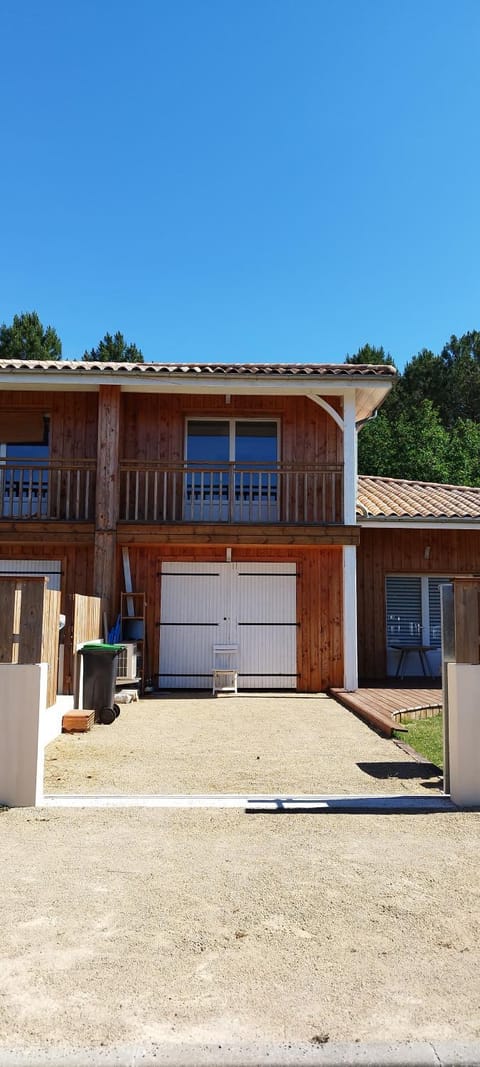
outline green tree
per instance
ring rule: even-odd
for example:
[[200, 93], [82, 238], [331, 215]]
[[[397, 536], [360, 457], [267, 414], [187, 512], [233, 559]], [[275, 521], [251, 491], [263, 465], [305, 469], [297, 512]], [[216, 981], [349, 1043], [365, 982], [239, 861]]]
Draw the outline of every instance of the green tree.
[[450, 456], [450, 435], [441, 423], [438, 413], [430, 400], [424, 400], [409, 412], [404, 411], [396, 418], [392, 418], [382, 409], [376, 419], [368, 422], [359, 434], [359, 473], [402, 479], [447, 483], [451, 479]]
[[395, 365], [394, 361], [390, 353], [385, 353], [384, 347], [377, 347], [365, 344], [353, 356], [347, 355], [345, 362], [348, 364], [372, 364], [376, 365], [380, 364]]
[[393, 431], [395, 438], [395, 457], [393, 465], [392, 476], [397, 478], [444, 483], [450, 482], [449, 450], [450, 444], [449, 433], [442, 424], [436, 408], [430, 400], [425, 399], [408, 413], [404, 412], [393, 422]]
[[469, 419], [458, 419], [450, 434], [450, 475], [449, 479], [452, 484], [471, 486], [480, 486], [480, 423]]
[[0, 326], [0, 358], [18, 360], [61, 360], [62, 344], [54, 328], [50, 326], [44, 328], [36, 311], [15, 315], [12, 323], [9, 327], [5, 323]]
[[423, 349], [410, 361], [406, 365], [403, 373], [396, 385], [387, 399], [387, 410], [391, 417], [398, 418], [401, 413], [409, 414], [413, 408], [428, 398], [437, 408], [442, 404], [446, 386], [445, 379], [445, 367], [441, 357], [437, 356], [428, 349]]
[[113, 336], [107, 332], [97, 346], [89, 351], [85, 351], [82, 358], [83, 361], [106, 362], [129, 362], [144, 363], [144, 358], [140, 349], [133, 343], [127, 344], [122, 333], [117, 331]]
[[396, 444], [392, 422], [382, 408], [376, 417], [367, 422], [360, 431], [358, 438], [358, 465], [359, 473], [377, 476], [391, 477], [395, 462]]
[[446, 388], [438, 403], [440, 414], [445, 425], [453, 426], [458, 419], [470, 419], [476, 421], [480, 420], [480, 332], [472, 331], [459, 338], [453, 335], [443, 349], [440, 357], [443, 363]]

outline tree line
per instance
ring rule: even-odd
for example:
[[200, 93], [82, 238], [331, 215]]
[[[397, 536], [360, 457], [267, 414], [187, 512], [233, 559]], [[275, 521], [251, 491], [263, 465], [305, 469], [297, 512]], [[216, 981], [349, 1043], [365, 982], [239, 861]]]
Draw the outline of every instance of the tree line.
[[[480, 486], [480, 332], [472, 331], [457, 338], [454, 334], [438, 354], [424, 348], [407, 363], [377, 415], [364, 426], [359, 435], [359, 473], [396, 478], [475, 486]], [[43, 326], [36, 311], [14, 315], [13, 323], [0, 325], [0, 359], [58, 360], [62, 358], [62, 342], [53, 326]], [[83, 361], [120, 362], [145, 362], [141, 350], [133, 343], [128, 343], [120, 331], [113, 334], [106, 333], [95, 347], [83, 353]], [[382, 348], [365, 344], [353, 355], [347, 355], [344, 361], [350, 364], [390, 364], [396, 367], [394, 358]]]
[[[26, 360], [60, 360], [62, 356], [62, 343], [55, 329], [51, 326], [43, 327], [37, 312], [33, 311], [15, 315], [10, 325], [3, 323], [0, 327], [0, 359]], [[82, 357], [82, 361], [119, 362], [144, 362], [144, 357], [140, 349], [133, 343], [127, 343], [122, 333], [118, 331], [114, 334], [106, 333], [96, 346], [89, 351], [85, 351]]]
[[[375, 418], [366, 424], [359, 435], [359, 472], [363, 474], [471, 486], [480, 486], [480, 331], [471, 331], [459, 337], [453, 335], [438, 355], [425, 348], [408, 362]], [[347, 356], [347, 363], [389, 363], [395, 366], [393, 358], [381, 348], [365, 345], [353, 356]]]

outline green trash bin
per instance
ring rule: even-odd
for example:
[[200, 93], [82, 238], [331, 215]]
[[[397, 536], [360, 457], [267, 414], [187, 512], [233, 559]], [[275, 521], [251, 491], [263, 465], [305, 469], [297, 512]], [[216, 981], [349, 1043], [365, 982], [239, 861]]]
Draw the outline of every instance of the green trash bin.
[[115, 702], [115, 688], [119, 653], [124, 650], [125, 646], [121, 644], [108, 644], [100, 642], [88, 642], [79, 650], [83, 660], [83, 706], [95, 711], [95, 723], [112, 724], [120, 713], [120, 708]]

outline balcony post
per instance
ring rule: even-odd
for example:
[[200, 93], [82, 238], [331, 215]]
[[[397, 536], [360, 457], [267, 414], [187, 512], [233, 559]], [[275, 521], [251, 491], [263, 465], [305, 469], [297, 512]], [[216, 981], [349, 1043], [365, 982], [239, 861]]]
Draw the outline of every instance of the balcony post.
[[111, 622], [115, 594], [116, 548], [119, 496], [119, 433], [120, 411], [120, 386], [100, 385], [99, 390], [97, 456], [96, 495], [93, 594], [102, 598], [103, 608]]

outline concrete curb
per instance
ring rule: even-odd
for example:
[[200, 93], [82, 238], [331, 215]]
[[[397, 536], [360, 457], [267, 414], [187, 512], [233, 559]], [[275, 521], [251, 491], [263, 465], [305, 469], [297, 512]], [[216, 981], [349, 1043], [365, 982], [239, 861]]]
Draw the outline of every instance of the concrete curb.
[[22, 1050], [0, 1048], [1, 1067], [226, 1067], [310, 1067], [396, 1067], [480, 1067], [480, 1041], [470, 1042], [421, 1042], [329, 1043], [320, 1045], [287, 1043], [277, 1044], [262, 1043], [201, 1045], [173, 1044], [159, 1044], [148, 1047], [132, 1045], [109, 1047], [96, 1047], [80, 1050], [26, 1048]]
[[247, 813], [267, 814], [272, 813], [363, 814], [420, 814], [451, 813], [460, 811], [448, 795], [428, 796], [408, 795], [319, 795], [269, 794], [213, 794], [111, 795], [86, 794], [82, 795], [56, 794], [45, 794], [40, 806], [47, 808], [178, 808], [242, 809]]

